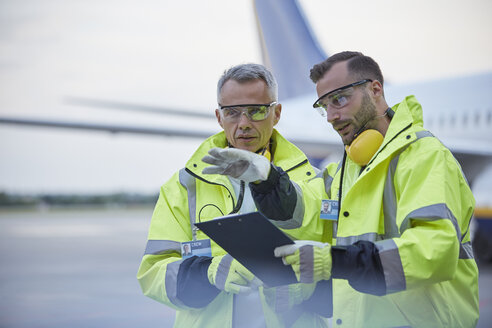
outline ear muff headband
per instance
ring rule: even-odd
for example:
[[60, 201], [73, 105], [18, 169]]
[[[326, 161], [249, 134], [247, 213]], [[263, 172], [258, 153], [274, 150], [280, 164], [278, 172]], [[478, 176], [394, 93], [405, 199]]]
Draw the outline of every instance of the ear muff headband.
[[382, 144], [384, 138], [382, 134], [378, 131], [373, 129], [369, 129], [364, 131], [354, 139], [350, 145], [345, 148], [348, 156], [352, 161], [361, 166], [367, 165], [376, 152]]

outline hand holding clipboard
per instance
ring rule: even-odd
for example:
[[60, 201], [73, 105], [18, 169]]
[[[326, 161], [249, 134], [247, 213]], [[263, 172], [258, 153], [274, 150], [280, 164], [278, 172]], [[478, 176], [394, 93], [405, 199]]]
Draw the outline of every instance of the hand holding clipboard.
[[247, 268], [261, 280], [268, 287], [272, 287], [290, 284], [297, 283], [297, 279], [291, 267], [283, 264], [282, 259], [274, 256], [274, 248], [288, 244], [293, 244], [294, 242], [259, 212], [233, 215], [218, 218], [210, 221], [194, 224], [233, 257]]

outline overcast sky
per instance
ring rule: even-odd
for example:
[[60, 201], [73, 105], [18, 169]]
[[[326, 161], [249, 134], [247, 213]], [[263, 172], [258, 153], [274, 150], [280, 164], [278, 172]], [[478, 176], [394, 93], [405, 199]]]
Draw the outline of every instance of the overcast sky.
[[[78, 107], [62, 102], [65, 96], [79, 96], [176, 108], [186, 108], [212, 112], [215, 107], [215, 90], [217, 80], [224, 69], [238, 63], [262, 62], [251, 0], [187, 0], [134, 0], [0, 0], [0, 115], [48, 119], [68, 119], [104, 123], [141, 124], [190, 128], [208, 127], [212, 130], [220, 130], [215, 122], [203, 123], [198, 120], [183, 121], [167, 117], [148, 114], [134, 114], [105, 109]], [[396, 84], [492, 71], [492, 0], [434, 0], [392, 1], [388, 0], [350, 1], [305, 0], [300, 2], [322, 47], [329, 54], [344, 50], [359, 50], [378, 60], [388, 82]], [[111, 192], [116, 191], [155, 192], [177, 170], [183, 166], [200, 141], [175, 138], [151, 137], [29, 128], [0, 125], [0, 191], [19, 192]]]

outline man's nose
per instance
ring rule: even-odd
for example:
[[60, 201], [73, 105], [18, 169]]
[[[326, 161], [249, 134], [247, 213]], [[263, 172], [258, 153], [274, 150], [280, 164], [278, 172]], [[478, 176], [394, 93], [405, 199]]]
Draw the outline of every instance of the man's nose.
[[238, 125], [241, 129], [248, 128], [251, 126], [251, 122], [249, 118], [248, 117], [245, 112], [242, 112], [239, 117], [238, 120]]
[[333, 106], [328, 106], [326, 110], [327, 121], [332, 124], [336, 121], [340, 119], [340, 113], [338, 109], [331, 107]]

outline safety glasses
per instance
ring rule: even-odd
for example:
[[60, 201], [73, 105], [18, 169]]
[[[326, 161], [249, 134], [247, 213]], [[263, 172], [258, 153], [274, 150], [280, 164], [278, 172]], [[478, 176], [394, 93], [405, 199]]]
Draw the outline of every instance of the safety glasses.
[[230, 121], [238, 121], [243, 113], [246, 115], [249, 120], [254, 121], [260, 121], [265, 120], [268, 116], [270, 112], [271, 107], [277, 104], [277, 102], [272, 102], [269, 104], [247, 104], [224, 106], [220, 106], [220, 110], [222, 114], [224, 119]]
[[313, 104], [313, 108], [317, 109], [322, 116], [326, 116], [326, 112], [329, 106], [339, 109], [346, 105], [350, 100], [354, 92], [355, 87], [363, 84], [374, 81], [370, 79], [365, 79], [363, 80], [346, 85], [326, 93], [316, 100], [317, 101]]

